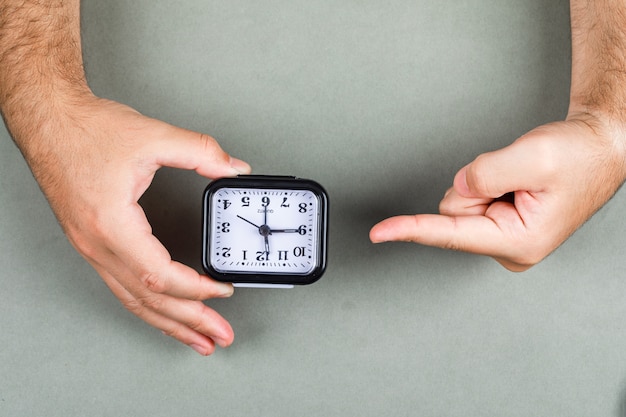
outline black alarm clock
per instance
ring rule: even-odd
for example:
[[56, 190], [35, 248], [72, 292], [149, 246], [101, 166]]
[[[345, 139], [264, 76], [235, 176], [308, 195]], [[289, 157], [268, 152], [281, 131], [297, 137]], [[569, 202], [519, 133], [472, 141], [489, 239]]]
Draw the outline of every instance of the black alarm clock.
[[328, 241], [328, 195], [322, 186], [311, 180], [285, 176], [241, 175], [234, 178], [223, 178], [208, 184], [203, 196], [203, 268], [208, 275], [219, 281], [230, 282], [239, 287], [287, 287], [310, 284], [318, 280], [326, 269]]

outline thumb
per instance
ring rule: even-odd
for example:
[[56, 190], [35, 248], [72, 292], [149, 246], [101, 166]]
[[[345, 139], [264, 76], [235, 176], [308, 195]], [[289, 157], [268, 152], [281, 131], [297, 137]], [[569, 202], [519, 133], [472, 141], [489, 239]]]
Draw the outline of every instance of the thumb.
[[472, 162], [460, 170], [456, 175], [454, 181], [454, 188], [459, 195], [468, 198], [498, 198], [510, 192], [521, 191], [537, 192], [541, 191], [549, 175], [551, 157], [541, 150], [547, 148], [540, 143], [541, 138], [533, 135], [527, 135], [508, 146], [499, 150], [480, 155]]
[[216, 140], [208, 135], [169, 125], [162, 137], [152, 142], [156, 163], [160, 166], [165, 166], [175, 168], [194, 170], [199, 174], [209, 178], [216, 178], [250, 173], [251, 169], [247, 163], [231, 156], [223, 150]]

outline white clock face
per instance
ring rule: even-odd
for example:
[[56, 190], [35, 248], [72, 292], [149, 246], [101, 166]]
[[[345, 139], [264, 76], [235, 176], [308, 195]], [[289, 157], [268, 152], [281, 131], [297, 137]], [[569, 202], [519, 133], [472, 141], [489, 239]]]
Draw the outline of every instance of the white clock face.
[[320, 201], [314, 192], [306, 190], [241, 188], [228, 187], [219, 189], [212, 195], [210, 203], [211, 228], [210, 235], [210, 264], [217, 272], [234, 273], [253, 273], [306, 275], [316, 268], [319, 255], [318, 245], [319, 231]]

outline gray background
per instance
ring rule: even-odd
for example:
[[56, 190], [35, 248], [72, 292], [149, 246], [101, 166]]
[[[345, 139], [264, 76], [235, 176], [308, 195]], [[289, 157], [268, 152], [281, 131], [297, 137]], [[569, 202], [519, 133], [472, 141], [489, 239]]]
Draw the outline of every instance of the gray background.
[[[205, 359], [127, 313], [89, 266], [69, 246], [23, 160], [4, 129], [0, 133], [0, 416], [27, 416], [626, 416], [626, 267], [623, 212], [626, 196], [622, 191], [552, 256], [526, 273], [511, 274], [490, 259], [402, 243], [373, 246], [368, 239], [369, 227], [389, 215], [434, 211], [457, 170], [480, 153], [505, 146], [521, 134], [542, 123], [564, 118], [568, 103], [570, 60], [568, 1], [527, 0], [433, 2], [429, 0], [345, 1], [315, 0], [223, 1], [83, 0], [84, 51], [89, 82], [97, 94], [129, 104], [145, 114], [216, 137], [227, 151], [251, 163], [255, 173], [291, 174], [320, 181], [331, 195], [330, 263], [326, 275], [313, 286], [286, 291], [240, 289], [231, 299], [207, 302], [232, 322], [237, 337], [233, 346]], [[208, 181], [190, 172], [161, 170], [142, 201], [156, 233], [176, 258], [199, 268], [201, 193]]]

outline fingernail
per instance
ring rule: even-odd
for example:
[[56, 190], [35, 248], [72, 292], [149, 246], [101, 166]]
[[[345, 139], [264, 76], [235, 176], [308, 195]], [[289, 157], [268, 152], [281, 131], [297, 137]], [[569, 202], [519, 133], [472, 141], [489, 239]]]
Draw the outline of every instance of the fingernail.
[[457, 174], [454, 181], [454, 187], [460, 195], [466, 197], [471, 195], [470, 189], [467, 183], [467, 167], [463, 167]]
[[203, 356], [207, 356], [209, 355], [209, 351], [204, 347], [196, 344], [190, 344], [189, 346], [195, 351], [201, 355]]
[[382, 243], [383, 243], [383, 240], [378, 237], [379, 236], [374, 236], [370, 235], [370, 239], [371, 243], [375, 244]]
[[250, 165], [243, 161], [233, 157], [231, 157], [230, 160], [230, 164], [231, 168], [232, 168], [240, 174], [248, 174], [252, 171]]
[[229, 345], [230, 347], [231, 342], [229, 342], [221, 338], [217, 337], [214, 337], [212, 338], [216, 344], [222, 348], [227, 348]]
[[223, 298], [227, 298], [231, 297], [234, 293], [234, 286], [231, 284], [224, 284], [220, 283], [220, 289], [217, 296]]

